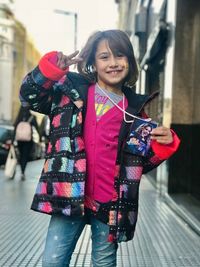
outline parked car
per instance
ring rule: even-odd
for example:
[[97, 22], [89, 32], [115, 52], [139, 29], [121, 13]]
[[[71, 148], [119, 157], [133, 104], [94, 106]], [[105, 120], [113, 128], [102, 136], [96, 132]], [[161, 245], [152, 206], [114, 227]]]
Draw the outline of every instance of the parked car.
[[0, 165], [4, 165], [6, 161], [7, 157], [10, 147], [11, 144], [14, 136], [14, 127], [8, 122], [0, 122]]
[[[0, 165], [4, 165], [6, 161], [12, 140], [14, 139], [14, 126], [8, 121], [0, 121]], [[44, 152], [43, 150], [44, 144], [40, 143], [42, 142], [36, 142], [38, 143], [34, 143], [33, 148], [30, 155], [30, 159], [28, 160], [34, 160], [39, 159], [44, 157]], [[14, 143], [15, 147], [17, 144], [15, 141]]]

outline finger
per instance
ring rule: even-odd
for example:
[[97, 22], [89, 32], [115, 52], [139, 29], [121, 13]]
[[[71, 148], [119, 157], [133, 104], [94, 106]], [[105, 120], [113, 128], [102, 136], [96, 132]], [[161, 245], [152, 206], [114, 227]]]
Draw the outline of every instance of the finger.
[[159, 143], [164, 144], [169, 144], [173, 142], [173, 137], [169, 136], [153, 136], [152, 135], [151, 140], [155, 140]]
[[61, 62], [60, 63], [60, 68], [63, 69], [67, 68], [68, 66], [67, 67], [64, 61], [63, 61]]
[[67, 67], [71, 65], [76, 64], [81, 61], [83, 60], [80, 58], [75, 58], [73, 59], [68, 61], [65, 65], [65, 67]]
[[162, 144], [167, 145], [172, 143], [172, 141], [166, 140], [157, 140], [158, 143]]
[[63, 53], [62, 52], [58, 52], [57, 57], [58, 58], [57, 62], [57, 66], [60, 66], [63, 55]]
[[168, 128], [162, 127], [158, 127], [154, 129], [151, 131], [152, 136], [153, 135], [160, 135], [158, 136], [163, 135], [164, 136], [168, 134], [169, 130], [168, 132]]
[[79, 51], [77, 50], [71, 54], [66, 57], [69, 59], [71, 59], [78, 55]]
[[160, 134], [161, 133], [163, 128], [162, 127], [159, 127], [152, 129], [151, 134], [153, 135]]
[[151, 140], [155, 140], [159, 143], [164, 144], [165, 142], [165, 140], [159, 137], [152, 137]]
[[59, 63], [61, 68], [64, 69], [71, 65], [71, 63], [67, 56], [63, 55], [62, 56]]
[[169, 143], [164, 140], [159, 139], [161, 140], [156, 140], [158, 143], [163, 144], [167, 144]]
[[68, 56], [64, 56], [63, 62], [64, 62], [65, 67], [68, 67], [70, 64], [70, 60], [69, 62]]
[[75, 64], [82, 61], [84, 59], [80, 58], [77, 57], [77, 58], [72, 59], [70, 63], [72, 63], [69, 65], [74, 64]]

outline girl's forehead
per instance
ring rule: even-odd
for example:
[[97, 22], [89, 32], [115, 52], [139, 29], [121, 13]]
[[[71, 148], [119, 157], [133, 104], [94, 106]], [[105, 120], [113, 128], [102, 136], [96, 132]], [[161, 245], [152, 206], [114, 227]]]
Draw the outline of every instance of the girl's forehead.
[[101, 51], [109, 52], [107, 51], [112, 52], [110, 47], [109, 44], [108, 40], [104, 39], [100, 41], [98, 42], [100, 43], [98, 43], [96, 52], [103, 52]]
[[95, 55], [96, 54], [97, 55], [104, 53], [112, 54], [115, 55], [119, 52], [124, 53], [122, 54], [127, 54], [119, 47], [117, 46], [119, 45], [114, 42], [110, 40], [104, 39], [100, 41], [99, 42], [97, 46]]

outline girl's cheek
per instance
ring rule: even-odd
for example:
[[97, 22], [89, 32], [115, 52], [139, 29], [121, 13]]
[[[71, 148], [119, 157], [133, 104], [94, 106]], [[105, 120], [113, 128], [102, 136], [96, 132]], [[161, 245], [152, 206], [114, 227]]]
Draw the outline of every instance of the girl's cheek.
[[128, 61], [127, 63], [126, 61], [122, 63], [125, 69], [128, 70], [129, 70], [129, 66]]

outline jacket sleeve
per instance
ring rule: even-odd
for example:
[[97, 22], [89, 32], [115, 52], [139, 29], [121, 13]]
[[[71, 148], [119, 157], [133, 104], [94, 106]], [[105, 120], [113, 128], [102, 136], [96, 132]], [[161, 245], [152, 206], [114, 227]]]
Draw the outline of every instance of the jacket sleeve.
[[20, 90], [20, 95], [19, 95], [22, 106], [30, 106], [30, 109], [41, 113], [48, 114], [50, 113], [54, 91], [54, 86], [68, 71], [68, 69], [63, 70], [59, 69], [56, 65], [57, 57], [57, 52], [53, 51], [53, 52], [48, 53], [44, 56], [41, 59], [38, 66], [24, 78]]
[[159, 165], [165, 160], [166, 160], [174, 154], [177, 150], [179, 146], [180, 142], [180, 140], [176, 134], [172, 129], [171, 131], [173, 135], [173, 142], [167, 145], [164, 145], [159, 143], [155, 140], [152, 140], [151, 143], [151, 147], [146, 158], [144, 159], [144, 163], [143, 174], [144, 174], [150, 171], [155, 168]]

